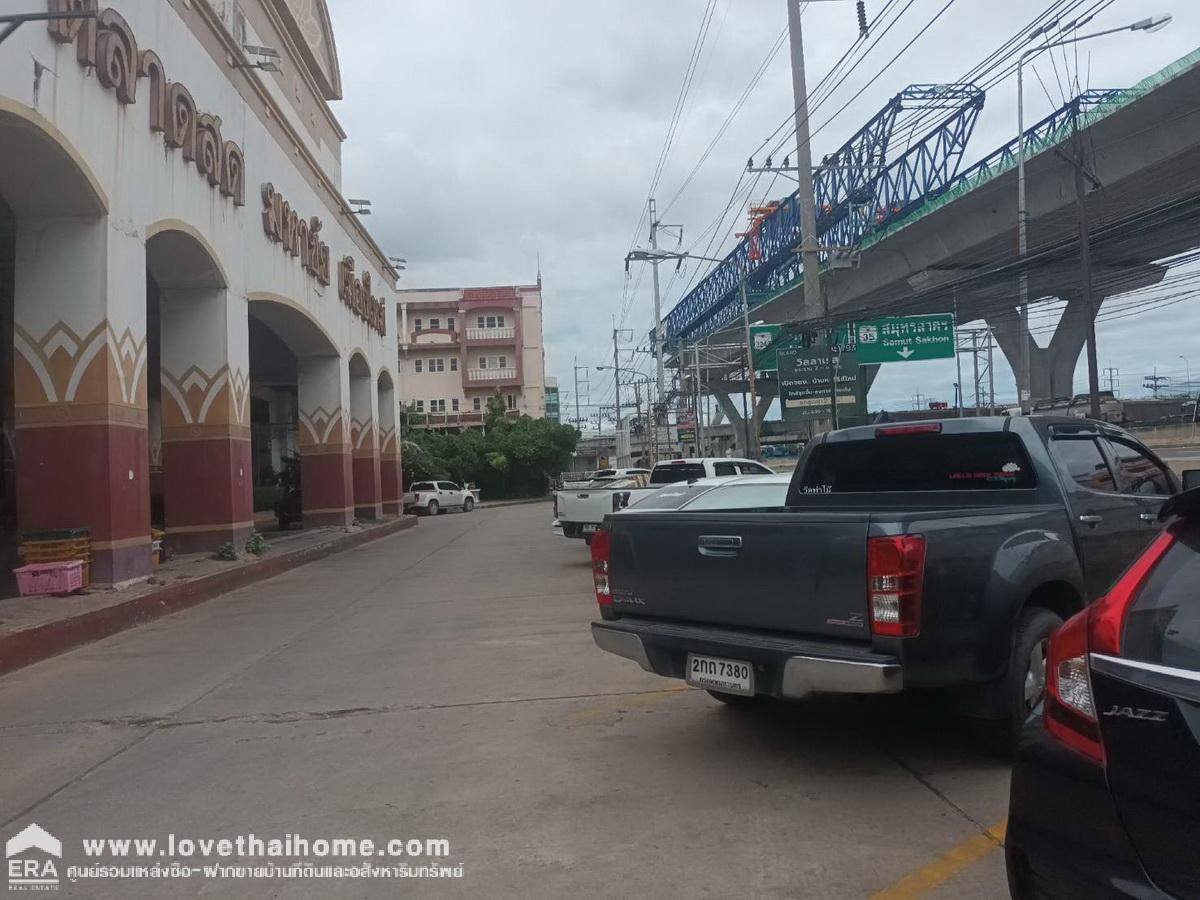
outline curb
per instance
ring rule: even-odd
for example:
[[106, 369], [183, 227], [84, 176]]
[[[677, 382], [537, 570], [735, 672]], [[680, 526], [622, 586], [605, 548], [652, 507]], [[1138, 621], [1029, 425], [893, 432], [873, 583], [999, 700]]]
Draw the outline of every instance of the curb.
[[0, 638], [0, 676], [87, 644], [201, 603], [234, 590], [277, 575], [296, 567], [414, 527], [418, 520], [412, 516], [404, 516], [391, 523], [340, 537], [323, 544], [297, 550], [228, 570], [217, 572], [146, 594], [115, 605], [27, 629]]
[[525, 505], [543, 502], [548, 502], [552, 499], [552, 495], [548, 495], [543, 497], [496, 501], [492, 502], [484, 502], [480, 503], [479, 508], [484, 509], [496, 508], [519, 505]]

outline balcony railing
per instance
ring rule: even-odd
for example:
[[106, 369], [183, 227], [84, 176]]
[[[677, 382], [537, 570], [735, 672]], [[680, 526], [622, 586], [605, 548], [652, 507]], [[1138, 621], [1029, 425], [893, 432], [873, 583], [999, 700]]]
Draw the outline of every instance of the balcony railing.
[[468, 327], [466, 330], [466, 336], [468, 341], [478, 341], [504, 339], [511, 339], [515, 337], [515, 327], [495, 328], [486, 328]]
[[516, 367], [510, 367], [506, 368], [468, 369], [468, 381], [473, 382], [502, 381], [515, 379], [517, 375]]

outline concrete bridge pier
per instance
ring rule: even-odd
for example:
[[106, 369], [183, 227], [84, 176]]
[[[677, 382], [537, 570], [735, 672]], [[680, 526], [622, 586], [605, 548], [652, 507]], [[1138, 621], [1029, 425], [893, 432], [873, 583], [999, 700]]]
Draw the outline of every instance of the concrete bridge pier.
[[[1031, 307], [1030, 329], [1034, 334], [1025, 336], [1030, 345], [1030, 395], [1034, 401], [1070, 397], [1075, 394], [1074, 374], [1081, 353], [1085, 347], [1089, 314], [1080, 291], [1076, 288], [1069, 290], [1060, 287], [1056, 295], [1067, 303], [1051, 338], [1043, 348], [1034, 337], [1040, 332], [1044, 335], [1044, 323], [1040, 328], [1037, 307]], [[1021, 370], [1019, 317], [1016, 306], [986, 317], [1000, 347], [1014, 374], [1019, 390], [1025, 387]], [[1147, 265], [1138, 270], [1122, 272], [1118, 280], [1124, 293], [1157, 284], [1166, 272], [1166, 266]], [[1108, 297], [1093, 291], [1093, 318]]]
[[[709, 391], [716, 398], [718, 405], [718, 415], [709, 426], [720, 424], [723, 418], [727, 418], [734, 430], [736, 444], [738, 451], [744, 453], [749, 449], [743, 446], [745, 442], [744, 418], [740, 411], [740, 400], [735, 401], [734, 396], [749, 391], [746, 382], [727, 382], [720, 386], [709, 384]], [[755, 385], [757, 396], [757, 404], [752, 411], [752, 427], [760, 431], [766, 414], [771, 404], [778, 396], [778, 382], [762, 380]]]

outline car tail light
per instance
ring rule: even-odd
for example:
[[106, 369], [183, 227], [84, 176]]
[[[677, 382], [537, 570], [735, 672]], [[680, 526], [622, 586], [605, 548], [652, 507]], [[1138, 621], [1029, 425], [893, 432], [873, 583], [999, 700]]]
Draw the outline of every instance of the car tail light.
[[1089, 647], [1090, 651], [1116, 655], [1120, 653], [1121, 637], [1126, 616], [1150, 573], [1174, 543], [1175, 539], [1173, 532], [1169, 529], [1161, 534], [1124, 573], [1103, 598], [1096, 602], [1089, 610]]
[[899, 425], [880, 427], [875, 430], [876, 437], [897, 436], [920, 434], [939, 433], [943, 430], [940, 422], [908, 425]]
[[558, 495], [556, 493], [553, 499], [553, 516], [556, 520], [559, 516], [558, 499]]
[[631, 495], [629, 491], [618, 491], [613, 493], [612, 506], [613, 513], [627, 507]]
[[870, 538], [868, 544], [869, 607], [872, 633], [884, 636], [910, 637], [919, 634], [926, 542], [920, 534]]
[[592, 536], [591, 545], [591, 553], [594, 585], [597, 603], [602, 607], [611, 605], [612, 601], [611, 589], [609, 581], [610, 533], [604, 529], [596, 531]]
[[1065, 744], [1098, 764], [1103, 765], [1104, 756], [1091, 689], [1088, 662], [1088, 609], [1074, 615], [1050, 637], [1046, 658], [1047, 680], [1043, 719], [1047, 732]]
[[1125, 619], [1147, 577], [1176, 540], [1169, 530], [1159, 536], [1125, 572], [1104, 597], [1088, 608], [1074, 615], [1051, 636], [1047, 653], [1047, 681], [1043, 720], [1048, 733], [1099, 765], [1104, 765], [1105, 759], [1090, 681], [1089, 652], [1119, 655]]

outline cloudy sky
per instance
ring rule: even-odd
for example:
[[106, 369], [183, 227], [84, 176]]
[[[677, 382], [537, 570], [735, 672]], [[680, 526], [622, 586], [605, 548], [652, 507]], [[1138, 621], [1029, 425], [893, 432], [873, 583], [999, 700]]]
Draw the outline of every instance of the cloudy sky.
[[[707, 0], [330, 0], [346, 98], [334, 107], [349, 136], [343, 152], [345, 195], [372, 198], [371, 227], [382, 247], [410, 261], [402, 283], [415, 287], [531, 282], [542, 259], [548, 374], [557, 376], [573, 407], [573, 366], [610, 363], [613, 318], [643, 347], [654, 318], [649, 277], [626, 279], [622, 259], [634, 240], [645, 242], [644, 209]], [[1094, 87], [1125, 87], [1200, 46], [1200, 4], [1192, 0], [1106, 0], [948, 0], [883, 0], [867, 0], [868, 16], [902, 13], [891, 30], [812, 114], [814, 159], [836, 148], [905, 84], [954, 81], [1049, 5], [1100, 8], [1088, 31], [1123, 25], [1152, 13], [1172, 12], [1176, 20], [1162, 32], [1100, 38], [1079, 49], [1078, 78]], [[683, 247], [722, 256], [732, 244], [708, 241], [749, 156], [789, 116], [792, 106], [784, 0], [713, 0], [712, 14], [686, 103], [655, 189], [663, 222], [683, 225]], [[1187, 302], [1099, 328], [1100, 365], [1120, 368], [1122, 388], [1134, 389], [1154, 365], [1183, 382], [1187, 354], [1200, 384], [1200, 348], [1180, 321], [1196, 321], [1197, 309]], [[857, 37], [854, 2], [812, 2], [803, 15], [810, 93]], [[870, 394], [871, 407], [906, 408], [917, 389], [931, 398], [953, 400], [954, 363], [947, 361], [892, 366], [881, 374]], [[1011, 79], [992, 88], [966, 157], [976, 160], [1015, 135], [1015, 85]], [[1033, 122], [1061, 103], [1065, 68], [1077, 71], [1074, 52], [1038, 68], [1050, 96], [1033, 80], [1027, 83], [1028, 120]], [[761, 64], [766, 70], [695, 176], [680, 190]], [[592, 405], [613, 402], [611, 372], [582, 373]], [[664, 314], [679, 299], [692, 272], [675, 279], [664, 266]], [[1016, 397], [1010, 374], [1002, 359], [997, 367], [997, 396]], [[881, 75], [887, 62], [928, 24], [928, 29]], [[769, 194], [764, 179], [755, 200], [785, 193], [782, 180]], [[715, 231], [719, 240], [736, 218], [736, 206]], [[634, 364], [651, 373], [654, 361], [637, 353]], [[1087, 384], [1081, 368], [1076, 389]]]

